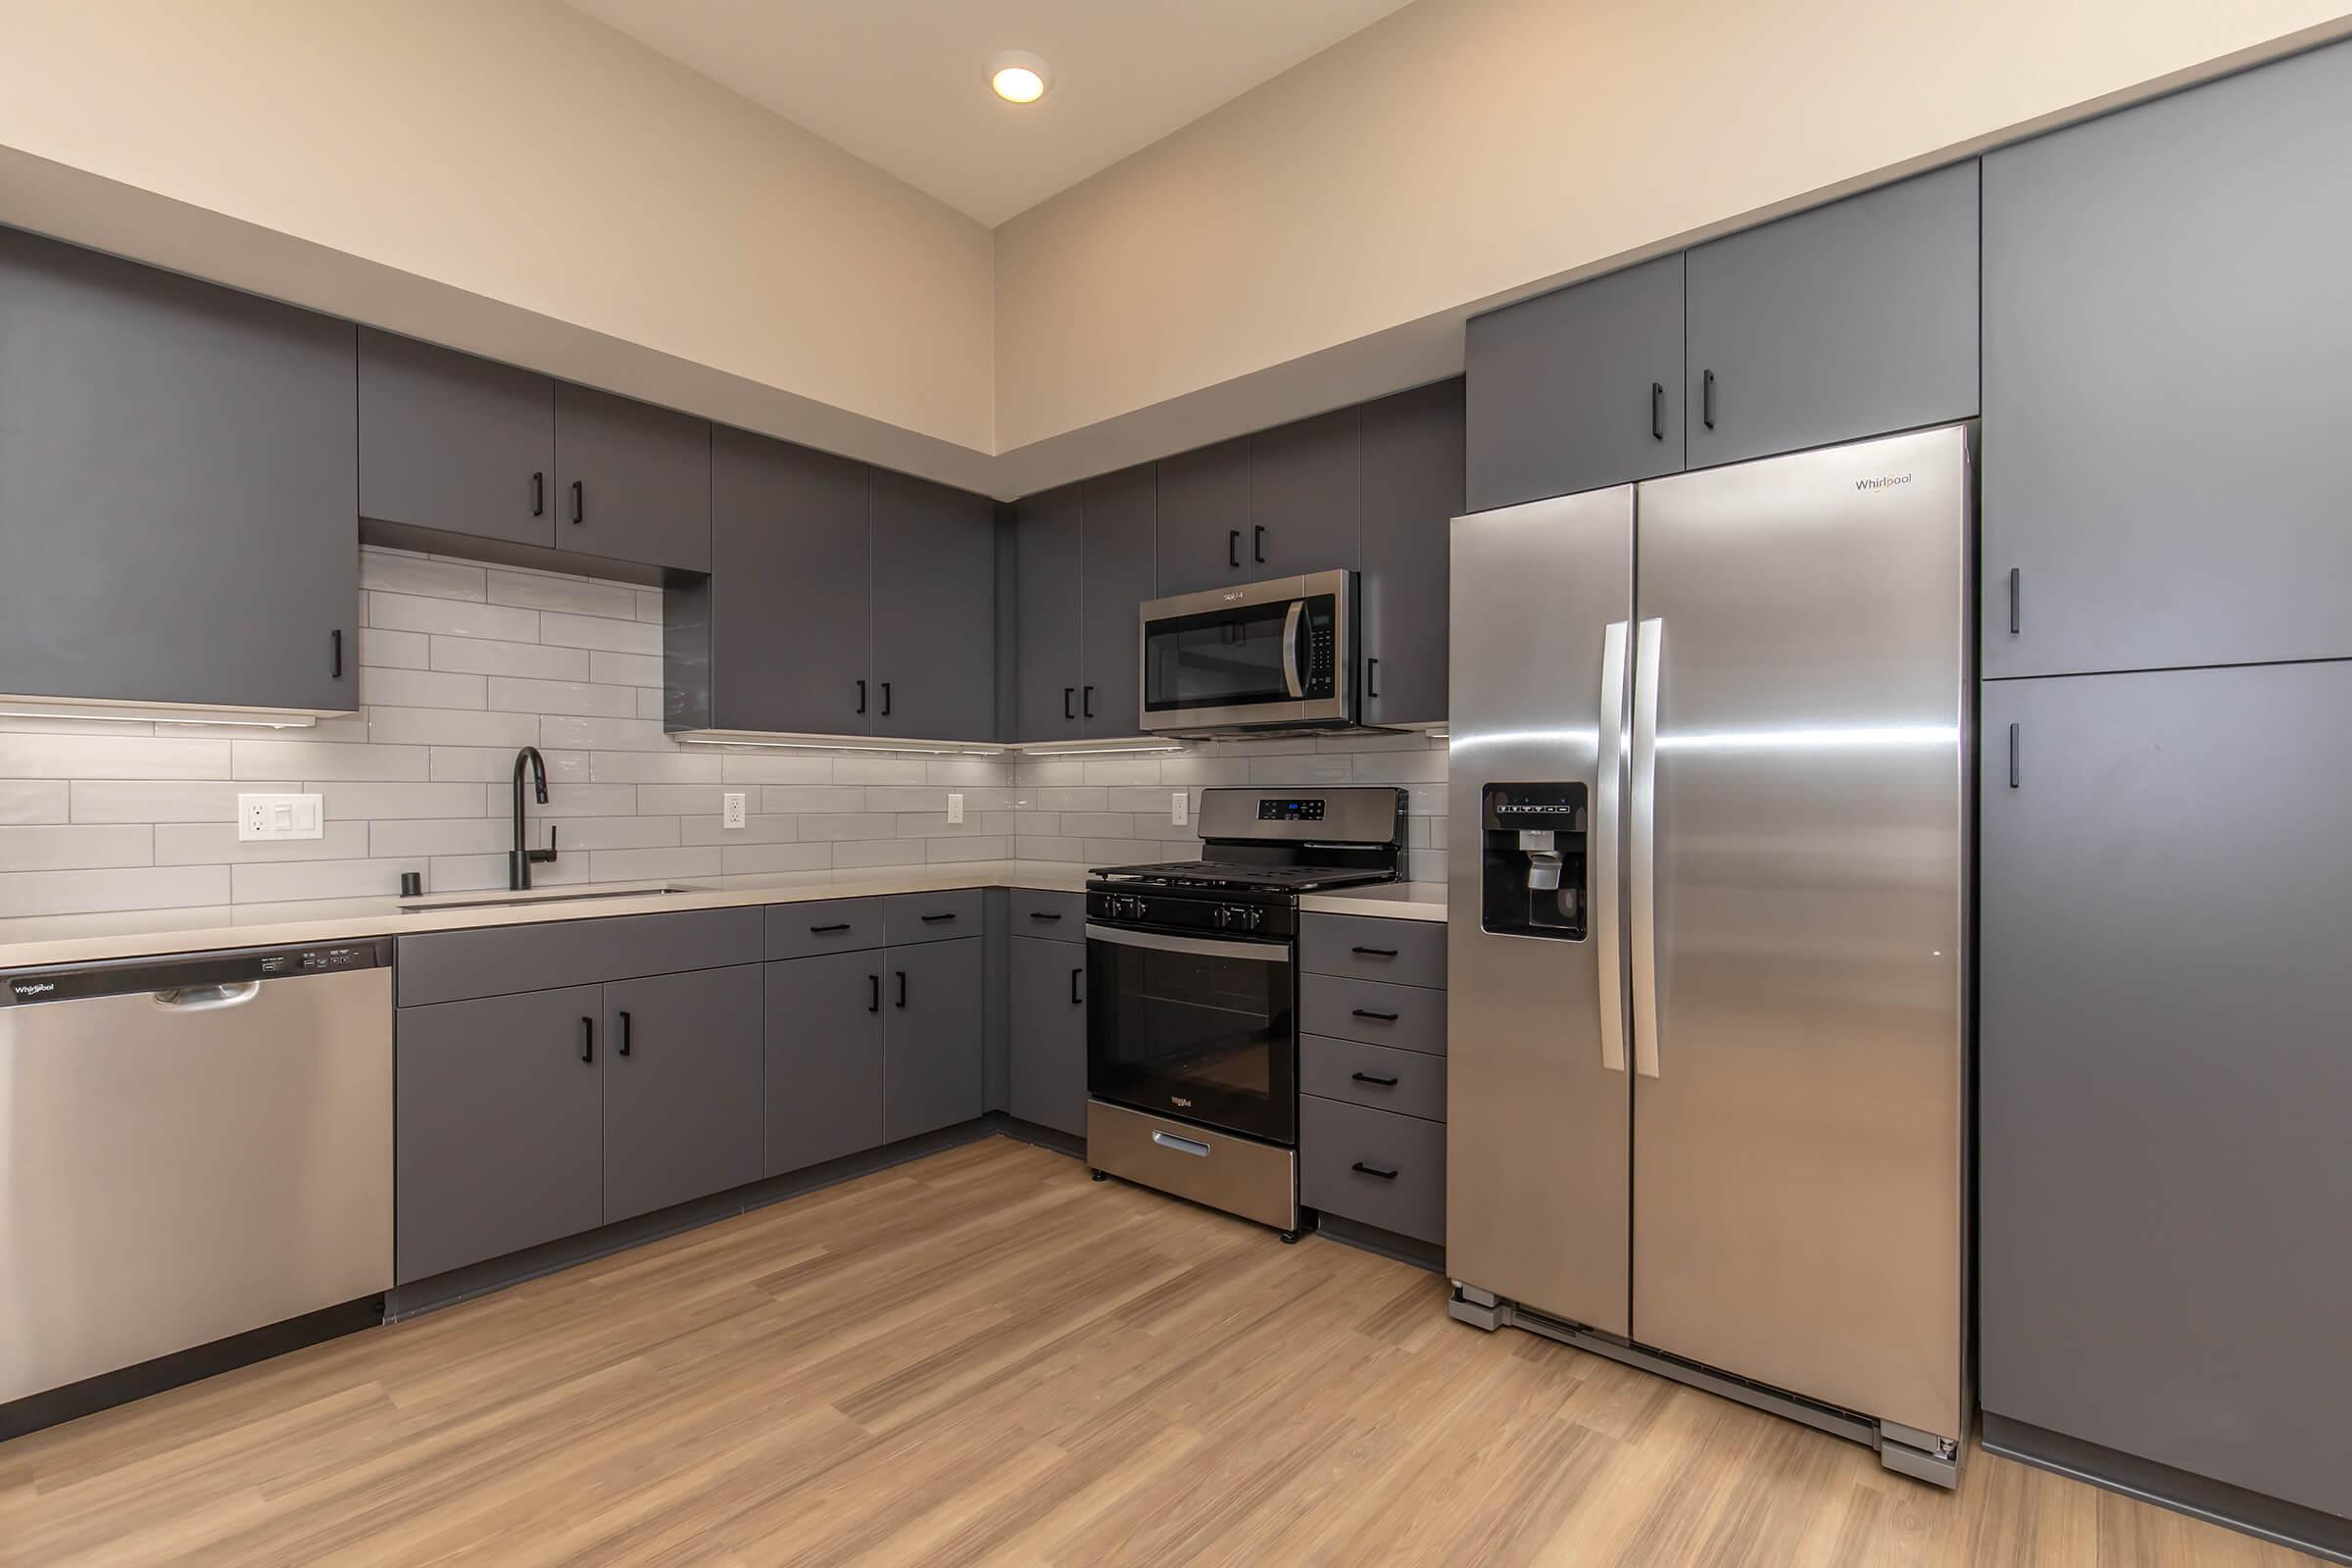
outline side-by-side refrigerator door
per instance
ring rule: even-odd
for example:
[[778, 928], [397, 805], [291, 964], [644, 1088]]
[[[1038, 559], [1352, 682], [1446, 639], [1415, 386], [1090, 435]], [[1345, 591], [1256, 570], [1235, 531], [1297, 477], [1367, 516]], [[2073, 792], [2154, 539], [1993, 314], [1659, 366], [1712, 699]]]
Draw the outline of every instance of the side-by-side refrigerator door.
[[1629, 939], [1636, 1035], [1632, 1335], [1640, 1343], [1940, 1438], [1962, 1436], [1968, 670], [1970, 481], [1967, 431], [1950, 427], [1651, 481], [1641, 486], [1634, 715], [1629, 753]]
[[1447, 1248], [1449, 1274], [1465, 1284], [1613, 1334], [1628, 1331], [1629, 1071], [1621, 920], [1623, 787], [1632, 591], [1633, 489], [1629, 486], [1458, 517], [1452, 524], [1450, 598]]

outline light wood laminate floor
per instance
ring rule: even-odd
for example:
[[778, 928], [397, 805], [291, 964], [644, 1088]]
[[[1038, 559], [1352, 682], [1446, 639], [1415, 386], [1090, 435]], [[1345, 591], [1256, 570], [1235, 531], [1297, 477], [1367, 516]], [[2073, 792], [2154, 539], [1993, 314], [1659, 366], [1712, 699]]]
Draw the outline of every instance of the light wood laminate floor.
[[1519, 1332], [1487, 1335], [1447, 1320], [1437, 1277], [1316, 1238], [1285, 1248], [1267, 1231], [1115, 1183], [1094, 1184], [1075, 1160], [994, 1138], [404, 1324], [345, 1339], [0, 1446], [0, 1560], [13, 1568], [71, 1563], [1250, 1564], [2282, 1564], [2312, 1560], [1976, 1451], [1954, 1495], [1886, 1473], [1867, 1449]]

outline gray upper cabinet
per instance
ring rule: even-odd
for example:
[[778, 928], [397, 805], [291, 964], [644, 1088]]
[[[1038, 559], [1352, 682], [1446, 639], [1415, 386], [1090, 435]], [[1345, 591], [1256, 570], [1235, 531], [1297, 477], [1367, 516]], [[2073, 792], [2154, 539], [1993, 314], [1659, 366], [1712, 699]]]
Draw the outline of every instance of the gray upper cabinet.
[[887, 950], [884, 1135], [894, 1141], [978, 1117], [984, 1109], [982, 937], [974, 937]]
[[358, 514], [354, 328], [349, 323], [13, 230], [0, 229], [0, 693], [329, 710], [356, 708]]
[[888, 959], [882, 950], [828, 955], [767, 964], [765, 987], [765, 1171], [780, 1174], [877, 1147], [884, 1142], [884, 984]]
[[1250, 529], [1241, 551], [1247, 579], [1273, 578], [1357, 567], [1359, 561], [1359, 410], [1350, 406], [1255, 434], [1250, 438]]
[[712, 433], [712, 569], [708, 587], [710, 712], [705, 727], [822, 734], [863, 734], [872, 724], [869, 481], [865, 465], [721, 426]]
[[364, 327], [358, 333], [359, 504], [362, 516], [518, 545], [552, 547], [556, 542], [555, 459], [555, 384], [548, 376]]
[[1085, 1136], [1086, 1067], [1085, 948], [1078, 942], [1022, 936], [1010, 940], [1008, 1108], [1012, 1116], [1081, 1137]]
[[1075, 738], [1085, 731], [1079, 706], [1084, 677], [1083, 633], [1086, 612], [1083, 594], [1084, 486], [1075, 484], [1022, 499], [1018, 508], [1015, 550], [1018, 617], [1015, 656], [1018, 737], [1029, 742]]
[[2352, 1207], [2352, 1162], [2342, 1119], [2352, 1097], [2344, 982], [2352, 967], [2352, 662], [1985, 682], [1983, 691], [1980, 1074], [1981, 1395], [1984, 1410], [2338, 1516], [2352, 1516], [2352, 1433], [2342, 1418], [2342, 1326], [2352, 1271], [2342, 1226]]
[[1688, 253], [1687, 462], [1694, 468], [1973, 416], [1978, 411], [1978, 169], [1972, 161], [1793, 216], [1694, 248]]
[[395, 1274], [401, 1285], [596, 1227], [604, 1221], [602, 1059], [610, 1045], [602, 1024], [604, 987], [584, 986], [397, 1009], [395, 1084]]
[[1090, 738], [1131, 736], [1140, 730], [1139, 606], [1155, 596], [1157, 485], [1154, 465], [1147, 464], [1085, 481], [1083, 514], [1082, 665], [1079, 729]]
[[872, 469], [872, 633], [874, 695], [872, 733], [878, 736], [985, 741], [995, 737], [995, 508], [988, 498], [884, 469]]
[[1374, 724], [1430, 723], [1446, 717], [1450, 518], [1464, 507], [1464, 410], [1462, 381], [1457, 377], [1367, 404], [1361, 410], [1362, 476], [1360, 617], [1363, 721]]
[[1664, 475], [1684, 468], [1684, 256], [1677, 253], [1471, 319], [1466, 329], [1467, 509], [1484, 510]]
[[703, 419], [582, 386], [558, 382], [555, 391], [556, 545], [559, 549], [609, 560], [699, 571], [710, 569], [710, 425]]
[[608, 1052], [604, 1064], [604, 1222], [611, 1223], [758, 1180], [763, 1169], [763, 968], [750, 965], [608, 983], [602, 990]]
[[2352, 45], [2336, 44], [1991, 154], [1984, 161], [1984, 469], [1982, 560], [1984, 673], [2004, 676], [2352, 656], [2352, 533], [2342, 452], [2352, 413]]
[[1173, 596], [1249, 581], [1266, 573], [1250, 564], [1250, 438], [1242, 437], [1162, 460], [1157, 464], [1156, 596]]

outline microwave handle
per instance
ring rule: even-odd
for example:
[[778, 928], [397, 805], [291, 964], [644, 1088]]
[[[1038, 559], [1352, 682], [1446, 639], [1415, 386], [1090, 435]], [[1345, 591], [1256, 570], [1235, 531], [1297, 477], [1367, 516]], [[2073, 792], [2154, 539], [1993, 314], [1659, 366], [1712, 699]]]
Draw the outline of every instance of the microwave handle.
[[1289, 607], [1283, 630], [1282, 666], [1288, 697], [1299, 700], [1303, 695], [1298, 652], [1299, 628], [1304, 609], [1304, 600], [1293, 600]]

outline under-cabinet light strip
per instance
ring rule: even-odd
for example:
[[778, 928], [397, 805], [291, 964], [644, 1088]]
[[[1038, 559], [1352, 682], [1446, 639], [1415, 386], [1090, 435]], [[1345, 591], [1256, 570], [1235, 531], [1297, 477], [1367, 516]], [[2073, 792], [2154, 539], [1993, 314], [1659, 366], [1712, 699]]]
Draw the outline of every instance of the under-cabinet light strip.
[[0, 706], [0, 717], [108, 722], [167, 724], [184, 726], [224, 726], [280, 729], [311, 728], [318, 722], [313, 715], [294, 713], [224, 712], [214, 714], [170, 708], [147, 709], [35, 705]]

